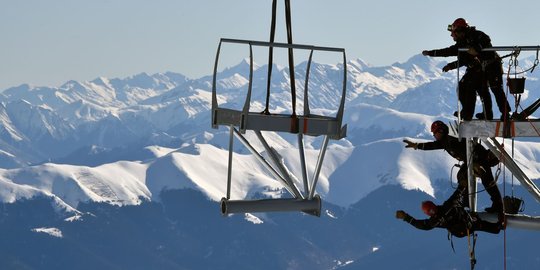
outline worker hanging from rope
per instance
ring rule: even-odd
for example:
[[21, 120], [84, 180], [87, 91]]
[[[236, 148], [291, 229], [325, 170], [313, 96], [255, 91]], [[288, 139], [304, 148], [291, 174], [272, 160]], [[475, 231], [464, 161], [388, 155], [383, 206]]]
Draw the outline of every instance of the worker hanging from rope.
[[[290, 81], [292, 110], [290, 131], [294, 133], [298, 132], [299, 125], [298, 120], [296, 113], [296, 86], [295, 82], [294, 59], [293, 49], [288, 47], [288, 60]], [[265, 114], [270, 114], [269, 109], [270, 94], [272, 70], [273, 62], [273, 47], [270, 45], [269, 50], [268, 77], [267, 82], [267, 86], [266, 103], [265, 108], [263, 112]], [[287, 43], [289, 44], [293, 44], [292, 35], [292, 28], [291, 9], [290, 0], [285, 0], [285, 17], [286, 21]], [[272, 15], [270, 35], [270, 43], [273, 43], [275, 38], [275, 32], [277, 9], [277, 0], [273, 0], [272, 5]]]
[[[503, 206], [501, 194], [491, 171], [491, 167], [495, 166], [499, 164], [499, 160], [496, 156], [486, 149], [480, 144], [475, 144], [473, 151], [472, 164], [475, 177], [480, 177], [485, 189], [490, 196], [492, 202], [491, 206], [485, 209], [488, 212], [497, 213], [500, 221], [504, 220]], [[406, 148], [411, 148], [417, 150], [432, 150], [443, 149], [453, 157], [459, 161], [467, 161], [466, 141], [454, 137], [449, 135], [449, 127], [441, 121], [436, 121], [432, 123], [431, 128], [435, 141], [422, 143], [413, 142], [407, 139], [403, 140]], [[467, 164], [463, 163], [457, 173], [458, 183], [458, 187], [448, 200], [451, 200], [466, 198], [468, 194], [468, 173]], [[465, 199], [460, 203], [465, 207], [469, 207], [469, 201]]]
[[[460, 238], [467, 236], [469, 245], [469, 253], [471, 264], [473, 270], [476, 263], [475, 252], [474, 253], [477, 235], [473, 232], [478, 231], [482, 231], [494, 234], [498, 234], [503, 228], [500, 223], [493, 223], [480, 219], [476, 213], [471, 213], [465, 210], [465, 208], [455, 201], [447, 201], [441, 205], [436, 205], [431, 201], [424, 201], [421, 206], [422, 210], [430, 218], [418, 220], [411, 216], [403, 210], [396, 211], [396, 218], [401, 219], [415, 227], [422, 230], [430, 230], [434, 228], [445, 228], [448, 232], [448, 237], [451, 242], [452, 250], [453, 248], [452, 236]], [[470, 242], [471, 235], [473, 239], [472, 246]]]
[[462, 238], [475, 231], [482, 231], [494, 234], [498, 234], [503, 227], [502, 227], [500, 223], [493, 223], [480, 219], [476, 213], [470, 213], [461, 205], [455, 201], [450, 201], [448, 200], [441, 205], [437, 205], [431, 201], [424, 201], [421, 205], [422, 211], [430, 218], [426, 219], [416, 219], [404, 211], [400, 210], [396, 211], [396, 218], [401, 219], [415, 227], [422, 230], [430, 230], [436, 228], [446, 228], [450, 234], [455, 237]]
[[[471, 265], [471, 269], [474, 269], [476, 262], [474, 249], [476, 241], [476, 236], [475, 231], [482, 231], [490, 233], [497, 234], [504, 228], [504, 215], [501, 195], [491, 172], [491, 167], [499, 164], [499, 160], [496, 156], [479, 144], [475, 144], [472, 155], [472, 164], [475, 177], [480, 177], [485, 188], [492, 200], [492, 205], [485, 210], [488, 212], [498, 213], [498, 221], [494, 223], [483, 220], [474, 212], [469, 212], [464, 208], [469, 207], [467, 177], [467, 164], [462, 164], [457, 174], [458, 180], [458, 187], [454, 193], [441, 205], [436, 205], [431, 201], [424, 201], [422, 204], [422, 210], [430, 218], [418, 220], [411, 216], [403, 210], [396, 211], [396, 218], [401, 219], [419, 229], [426, 230], [430, 230], [437, 227], [447, 229], [450, 241], [453, 249], [452, 235], [459, 238], [467, 236], [469, 240], [469, 253]], [[423, 143], [416, 143], [405, 139], [406, 148], [425, 150], [443, 149], [459, 161], [467, 161], [467, 157], [466, 144], [465, 140], [460, 140], [449, 135], [449, 127], [441, 121], [436, 121], [432, 123], [431, 128], [435, 141]], [[470, 241], [471, 235], [473, 239], [473, 243], [471, 247]]]

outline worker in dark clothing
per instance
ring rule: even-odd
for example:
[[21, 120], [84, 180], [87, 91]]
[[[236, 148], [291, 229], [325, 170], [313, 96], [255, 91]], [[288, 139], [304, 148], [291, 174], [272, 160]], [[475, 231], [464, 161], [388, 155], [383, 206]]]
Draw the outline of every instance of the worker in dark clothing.
[[431, 218], [418, 220], [411, 216], [403, 210], [396, 211], [396, 218], [401, 219], [415, 227], [422, 230], [430, 230], [437, 227], [440, 228], [445, 228], [453, 235], [460, 238], [471, 234], [475, 231], [482, 231], [495, 234], [498, 234], [503, 227], [502, 223], [493, 223], [482, 220], [478, 217], [476, 213], [468, 213], [462, 206], [450, 204], [445, 202], [443, 205], [436, 206], [432, 201], [424, 201], [422, 204], [422, 211]]
[[[458, 18], [447, 28], [456, 44], [446, 48], [433, 50], [425, 50], [421, 53], [426, 56], [439, 57], [458, 56], [458, 60], [450, 63], [443, 67], [444, 72], [464, 66], [467, 66], [465, 74], [459, 82], [459, 87], [458, 98], [462, 106], [462, 114], [461, 116], [463, 120], [471, 120], [473, 115], [476, 99], [476, 92], [480, 97], [484, 107], [484, 111], [480, 113], [476, 114], [476, 118], [492, 120], [493, 116], [491, 95], [489, 91], [489, 87], [494, 95], [501, 115], [501, 119], [505, 119], [508, 115], [510, 111], [510, 106], [504, 93], [502, 77], [503, 71], [501, 57], [494, 51], [482, 51], [482, 49], [492, 47], [490, 36], [469, 25], [466, 20], [462, 18]], [[458, 52], [458, 48], [468, 48], [467, 52]]]
[[[480, 177], [483, 185], [489, 195], [492, 202], [491, 206], [485, 209], [488, 212], [497, 213], [501, 219], [503, 216], [503, 205], [501, 195], [491, 171], [491, 167], [497, 165], [499, 161], [496, 156], [483, 147], [481, 144], [475, 144], [473, 151], [473, 155], [472, 159], [473, 165], [473, 170], [475, 177]], [[458, 139], [449, 135], [449, 129], [447, 125], [441, 121], [434, 121], [431, 126], [431, 131], [436, 140], [432, 142], [421, 143], [417, 143], [407, 140], [403, 140], [406, 144], [405, 148], [410, 148], [424, 150], [431, 150], [442, 149], [446, 151], [453, 157], [459, 161], [466, 161], [466, 141]], [[458, 184], [458, 188], [451, 196], [448, 201], [463, 200], [462, 205], [468, 208], [468, 200], [466, 199], [468, 192], [468, 175], [467, 164], [463, 162], [457, 174]]]

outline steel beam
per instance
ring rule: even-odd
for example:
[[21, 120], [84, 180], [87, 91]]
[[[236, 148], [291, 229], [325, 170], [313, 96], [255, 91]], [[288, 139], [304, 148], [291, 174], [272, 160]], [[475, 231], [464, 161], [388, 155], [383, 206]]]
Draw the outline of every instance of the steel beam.
[[[540, 230], [540, 217], [536, 216], [531, 216], [519, 214], [505, 214], [506, 222], [506, 228], [512, 228], [530, 230]], [[482, 212], [478, 214], [481, 219], [489, 222], [496, 223], [498, 220], [497, 214], [493, 213]]]
[[234, 213], [272, 212], [293, 211], [301, 211], [308, 214], [316, 216], [320, 216], [321, 210], [321, 200], [318, 195], [310, 199], [272, 199], [250, 200], [229, 200], [223, 197], [220, 204], [222, 214], [226, 216], [226, 215]]

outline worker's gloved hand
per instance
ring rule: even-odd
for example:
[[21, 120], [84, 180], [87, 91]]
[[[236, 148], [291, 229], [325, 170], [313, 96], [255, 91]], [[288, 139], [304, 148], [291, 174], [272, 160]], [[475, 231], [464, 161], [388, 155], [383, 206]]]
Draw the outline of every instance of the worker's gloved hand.
[[396, 210], [396, 215], [395, 215], [397, 219], [405, 219], [405, 218], [407, 215], [407, 213], [402, 210], [398, 210], [397, 212]]
[[434, 56], [434, 55], [433, 51], [429, 50], [423, 50], [422, 53], [422, 55], [427, 56]]
[[445, 65], [442, 69], [443, 72], [447, 72], [452, 69], [450, 64], [446, 64], [448, 65]]
[[406, 139], [402, 141], [406, 144], [405, 148], [412, 148], [416, 150], [418, 146], [418, 144], [413, 142]]

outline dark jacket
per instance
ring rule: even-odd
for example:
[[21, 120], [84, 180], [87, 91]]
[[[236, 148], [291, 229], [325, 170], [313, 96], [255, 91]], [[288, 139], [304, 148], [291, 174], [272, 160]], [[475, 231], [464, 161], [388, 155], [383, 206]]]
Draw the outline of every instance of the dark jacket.
[[475, 219], [462, 207], [453, 206], [449, 204], [445, 204], [437, 207], [437, 213], [428, 219], [418, 220], [407, 214], [403, 220], [407, 222], [419, 229], [424, 230], [430, 230], [437, 227], [446, 229], [453, 235], [461, 238], [472, 232]]
[[[470, 27], [466, 29], [465, 36], [462, 40], [457, 41], [456, 44], [446, 48], [433, 50], [430, 51], [429, 55], [437, 57], [438, 56], [443, 57], [454, 56], [458, 56], [458, 61], [455, 61], [448, 64], [453, 69], [458, 68], [458, 62], [460, 67], [465, 66], [472, 69], [477, 69], [481, 68], [481, 64], [484, 60], [487, 63], [500, 62], [500, 57], [495, 51], [482, 51], [483, 48], [492, 48], [491, 40], [489, 36], [483, 32], [478, 30], [474, 27]], [[476, 57], [466, 52], [457, 53], [459, 48], [472, 48], [480, 54]]]
[[408, 214], [405, 215], [404, 221], [421, 230], [430, 230], [434, 228], [443, 228], [447, 229], [449, 233], [459, 238], [466, 236], [475, 231], [482, 231], [495, 234], [499, 233], [502, 227], [499, 223], [493, 223], [482, 220], [474, 213], [467, 212], [464, 208], [451, 203], [445, 202], [443, 205], [437, 206], [437, 213], [428, 219], [418, 220]]
[[[424, 150], [435, 150], [442, 149], [448, 152], [451, 156], [460, 161], [466, 161], [466, 143], [465, 139], [460, 140], [457, 138], [447, 135], [440, 139], [442, 140], [417, 144], [417, 149]], [[498, 160], [491, 160], [493, 159], [498, 159], [493, 155], [486, 149], [480, 144], [475, 144], [473, 151], [473, 163], [480, 163], [484, 164], [484, 162], [489, 163], [490, 168], [492, 163], [498, 164]]]

